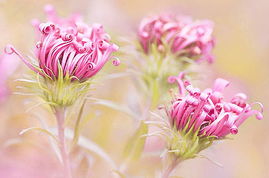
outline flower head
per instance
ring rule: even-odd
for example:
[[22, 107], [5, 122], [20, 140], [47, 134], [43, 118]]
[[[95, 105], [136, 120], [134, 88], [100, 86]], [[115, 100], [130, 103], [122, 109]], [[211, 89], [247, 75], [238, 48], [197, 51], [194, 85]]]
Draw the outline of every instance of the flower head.
[[152, 45], [156, 45], [159, 52], [171, 52], [180, 57], [187, 57], [193, 59], [202, 60], [206, 60], [210, 62], [214, 61], [211, 52], [214, 46], [215, 41], [212, 35], [213, 29], [213, 23], [208, 20], [197, 21], [193, 21], [188, 17], [171, 15], [167, 14], [162, 14], [164, 15], [155, 16], [143, 19], [140, 24], [138, 31], [138, 35], [140, 43], [145, 53], [151, 53], [150, 49]]
[[216, 80], [214, 85], [212, 88], [208, 88], [203, 91], [192, 86], [189, 81], [183, 81], [184, 73], [180, 73], [179, 76], [172, 76], [167, 80], [172, 83], [177, 82], [179, 87], [179, 94], [174, 97], [170, 106], [165, 108], [168, 119], [163, 118], [159, 125], [161, 129], [165, 131], [164, 134], [166, 139], [169, 152], [171, 152], [182, 160], [196, 157], [198, 153], [208, 147], [216, 140], [224, 139], [229, 134], [237, 134], [238, 128], [245, 120], [253, 115], [255, 115], [257, 119], [262, 119], [262, 112], [259, 111], [252, 108], [252, 104], [248, 104], [246, 101], [247, 98], [245, 94], [241, 93], [234, 95], [230, 101], [224, 101], [223, 89], [229, 85], [229, 82], [220, 78]]
[[50, 22], [45, 23], [40, 23], [39, 28], [41, 37], [36, 46], [36, 57], [38, 60], [37, 66], [31, 64], [20, 55], [11, 45], [7, 50], [10, 54], [13, 52], [20, 56], [25, 63], [33, 70], [43, 76], [47, 76], [54, 80], [58, 78], [59, 73], [63, 73], [63, 77], [69, 76], [80, 81], [84, 81], [95, 75], [104, 65], [109, 59], [112, 53], [119, 48], [114, 44], [110, 43], [110, 37], [104, 30], [102, 25], [95, 24], [91, 27], [81, 22], [76, 23], [74, 26], [63, 26]]
[[239, 126], [248, 118], [255, 114], [257, 119], [262, 119], [262, 113], [252, 108], [252, 106], [246, 102], [247, 96], [242, 93], [235, 94], [230, 101], [224, 101], [223, 89], [229, 85], [229, 82], [225, 80], [220, 78], [216, 79], [213, 88], [208, 88], [201, 92], [198, 88], [193, 87], [187, 80], [183, 84], [182, 78], [182, 74], [177, 77], [173, 77], [169, 78], [170, 83], [171, 82], [177, 81], [179, 85], [180, 91], [180, 95], [176, 99], [172, 101], [172, 105], [168, 110], [168, 115], [171, 120], [171, 124], [176, 127], [176, 129], [180, 131], [184, 129], [187, 133], [191, 128], [193, 132], [197, 132], [200, 137], [213, 136], [216, 138], [223, 138], [229, 134], [237, 134]]
[[[6, 48], [6, 53], [10, 54], [14, 53], [22, 59], [22, 60], [30, 69], [39, 74], [35, 86], [40, 89], [40, 94], [44, 99], [46, 101], [55, 105], [67, 106], [72, 104], [81, 96], [87, 93], [90, 83], [89, 79], [99, 72], [110, 58], [113, 52], [117, 51], [118, 46], [110, 42], [110, 37], [104, 30], [103, 26], [99, 24], [95, 24], [91, 26], [84, 23], [81, 19], [76, 16], [68, 19], [62, 19], [56, 16], [54, 10], [51, 6], [47, 6], [46, 11], [48, 15], [49, 22], [38, 24], [39, 34], [39, 40], [36, 45], [35, 52], [35, 56], [36, 60], [32, 63], [27, 60], [13, 47], [9, 45]], [[116, 58], [112, 63], [116, 66], [121, 62]], [[40, 81], [39, 76], [43, 76]]]

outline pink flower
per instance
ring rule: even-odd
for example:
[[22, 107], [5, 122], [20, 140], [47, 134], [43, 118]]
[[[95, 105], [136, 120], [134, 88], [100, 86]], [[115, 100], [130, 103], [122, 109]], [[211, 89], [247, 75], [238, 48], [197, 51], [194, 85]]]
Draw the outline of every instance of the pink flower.
[[[38, 65], [32, 64], [19, 54], [12, 46], [8, 46], [6, 50], [9, 53], [14, 53], [18, 55], [29, 68], [43, 76], [56, 80], [61, 72], [65, 78], [67, 76], [80, 81], [84, 81], [95, 75], [104, 65], [110, 58], [111, 54], [119, 48], [116, 45], [110, 42], [110, 37], [104, 30], [102, 25], [98, 24], [94, 24], [93, 26], [89, 26], [81, 21], [67, 23], [60, 20], [53, 16], [52, 15], [51, 19], [60, 23], [59, 25], [51, 22], [43, 23], [39, 24], [40, 40], [36, 46], [36, 57], [38, 60]], [[120, 61], [117, 60], [112, 63], [118, 65]]]
[[10, 93], [7, 84], [8, 77], [14, 73], [18, 66], [18, 60], [17, 60], [13, 58], [8, 55], [3, 54], [1, 55], [0, 56], [0, 101], [3, 101], [9, 94]]
[[245, 94], [241, 93], [237, 94], [229, 101], [224, 101], [223, 92], [222, 94], [223, 89], [229, 85], [229, 82], [225, 80], [220, 78], [215, 81], [213, 88], [208, 88], [201, 92], [198, 88], [194, 88], [188, 81], [183, 82], [182, 79], [184, 75], [182, 73], [177, 77], [170, 77], [168, 82], [173, 82], [177, 81], [180, 91], [180, 95], [176, 97], [176, 99], [172, 101], [172, 105], [168, 110], [167, 108], [167, 113], [170, 119], [172, 126], [175, 126], [179, 131], [187, 128], [186, 132], [191, 129], [195, 132], [197, 131], [198, 135], [202, 137], [205, 136], [213, 136], [218, 138], [222, 138], [229, 134], [236, 134], [238, 131], [238, 127], [248, 118], [255, 114], [257, 119], [262, 119], [262, 113], [252, 108], [252, 105], [248, 104], [246, 101], [247, 98]]
[[192, 21], [190, 17], [178, 16], [165, 14], [163, 15], [155, 16], [143, 19], [140, 24], [138, 31], [138, 37], [144, 52], [148, 54], [150, 52], [150, 48], [152, 44], [156, 44], [157, 48], [160, 52], [164, 52], [167, 46], [171, 52], [179, 56], [189, 57], [190, 58], [199, 60], [206, 60], [211, 63], [213, 61], [213, 57], [211, 53], [214, 46], [215, 42], [214, 38], [212, 37], [213, 29], [213, 24], [210, 20], [196, 21]]

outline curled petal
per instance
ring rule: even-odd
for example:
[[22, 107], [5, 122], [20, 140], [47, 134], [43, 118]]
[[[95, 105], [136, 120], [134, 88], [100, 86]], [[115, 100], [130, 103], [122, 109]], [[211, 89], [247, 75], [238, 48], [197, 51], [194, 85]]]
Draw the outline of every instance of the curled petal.
[[74, 37], [73, 36], [72, 34], [64, 34], [63, 36], [62, 34], [62, 39], [65, 41], [72, 41]]
[[42, 75], [31, 63], [27, 60], [17, 51], [16, 50], [12, 45], [7, 45], [5, 49], [5, 51], [6, 53], [11, 55], [12, 54], [16, 54], [29, 68], [35, 72], [40, 74]]
[[41, 48], [42, 47], [42, 43], [41, 42], [37, 42], [36, 44], [36, 48]]
[[100, 41], [98, 45], [99, 47], [99, 48], [103, 49], [107, 49], [110, 45], [110, 44], [103, 40], [101, 41]]
[[167, 78], [169, 79], [167, 79], [169, 83], [173, 83], [177, 82], [179, 89], [179, 93], [182, 95], [186, 94], [185, 93], [185, 89], [183, 81], [182, 81], [185, 75], [185, 74], [184, 72], [180, 72], [178, 76], [171, 76]]
[[11, 54], [15, 53], [15, 50], [13, 46], [11, 45], [7, 45], [4, 50], [6, 54]]
[[233, 134], [237, 134], [238, 133], [238, 129], [237, 126], [233, 125], [230, 130], [231, 133]]
[[48, 34], [52, 31], [55, 30], [55, 25], [51, 23], [47, 22], [49, 23], [41, 23], [39, 26], [40, 33], [41, 32], [44, 34]]
[[87, 48], [85, 47], [79, 47], [78, 50], [79, 53], [83, 53], [87, 51]]
[[119, 46], [118, 46], [114, 44], [112, 44], [112, 50], [113, 52], [119, 50]]
[[188, 85], [187, 84], [186, 89], [191, 95], [198, 96], [200, 95], [200, 90], [197, 88], [193, 88], [193, 86], [192, 85]]
[[173, 76], [169, 76], [167, 80], [169, 84], [170, 82], [171, 84], [176, 82], [177, 77]]
[[252, 106], [256, 104], [260, 106], [260, 112], [263, 113], [264, 107], [262, 104], [263, 103], [257, 102], [252, 103], [250, 106]]
[[112, 64], [115, 66], [119, 66], [121, 62], [119, 58], [114, 57], [113, 61], [112, 59]]
[[263, 119], [263, 117], [262, 113], [258, 112], [256, 114], [256, 118], [259, 120]]
[[94, 70], [96, 69], [96, 64], [95, 64], [91, 62], [89, 62], [88, 67], [88, 69], [93, 71]]
[[239, 115], [238, 119], [235, 121], [235, 125], [238, 127], [239, 126], [248, 118], [254, 115], [255, 115], [258, 120], [261, 120], [263, 117], [262, 113], [260, 111], [254, 110], [247, 111], [247, 108], [245, 108], [243, 112]]

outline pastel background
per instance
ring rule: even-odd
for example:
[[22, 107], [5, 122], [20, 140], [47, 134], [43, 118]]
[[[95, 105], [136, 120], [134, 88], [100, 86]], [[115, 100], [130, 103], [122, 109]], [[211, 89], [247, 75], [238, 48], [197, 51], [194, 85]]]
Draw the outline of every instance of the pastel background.
[[[26, 54], [30, 54], [33, 48], [35, 35], [30, 22], [33, 18], [45, 19], [43, 11], [43, 6], [48, 3], [53, 4], [61, 16], [66, 16], [73, 12], [80, 12], [90, 24], [96, 22], [102, 23], [109, 32], [116, 35], [129, 36], [134, 36], [137, 24], [142, 17], [154, 13], [171, 11], [192, 16], [196, 19], [210, 19], [215, 22], [215, 35], [217, 43], [214, 53], [216, 57], [215, 63], [205, 69], [211, 80], [203, 81], [209, 84], [215, 77], [222, 77], [230, 80], [235, 91], [242, 91], [248, 93], [250, 102], [259, 101], [264, 104], [264, 118], [261, 122], [252, 117], [239, 129], [239, 133], [231, 140], [227, 140], [208, 149], [202, 153], [224, 166], [220, 167], [205, 159], [188, 160], [177, 169], [176, 175], [187, 178], [269, 178], [269, 124], [267, 111], [269, 104], [269, 72], [268, 68], [269, 62], [269, 25], [268, 21], [269, 13], [268, 9], [269, 5], [269, 0], [132, 0], [59, 0], [55, 1], [41, 0], [0, 0], [0, 48], [2, 53], [5, 45], [11, 43]], [[38, 125], [37, 117], [52, 116], [43, 111], [42, 107], [37, 107], [27, 112], [26, 111], [36, 103], [34, 97], [20, 96], [13, 94], [0, 104], [0, 178], [45, 178], [56, 177], [59, 170], [59, 164], [53, 154], [48, 147], [48, 141], [45, 136], [36, 132], [30, 133], [23, 136], [18, 136], [21, 129]], [[115, 163], [120, 163], [123, 146], [127, 139], [134, 131], [134, 123], [128, 116], [108, 108], [86, 104], [85, 122], [82, 134], [86, 137], [94, 141], [110, 154]], [[92, 93], [101, 98], [114, 100], [121, 103], [126, 103], [134, 89], [131, 85], [131, 80], [127, 78], [115, 79], [99, 84], [97, 89]], [[82, 159], [82, 162], [88, 169], [82, 167], [78, 175], [87, 171], [94, 177], [109, 177], [109, 172], [104, 161], [94, 155], [89, 163]], [[160, 168], [157, 157], [144, 154], [142, 163], [132, 165], [130, 172], [139, 172], [141, 177], [152, 177], [152, 170]], [[18, 91], [15, 79], [20, 78], [29, 70], [21, 63], [18, 69], [9, 79], [8, 84], [13, 91]], [[119, 72], [124, 70], [124, 61], [123, 66], [116, 69], [108, 67], [105, 72]], [[55, 118], [48, 118], [48, 122], [53, 123]], [[89, 156], [93, 155], [85, 151], [84, 154]]]

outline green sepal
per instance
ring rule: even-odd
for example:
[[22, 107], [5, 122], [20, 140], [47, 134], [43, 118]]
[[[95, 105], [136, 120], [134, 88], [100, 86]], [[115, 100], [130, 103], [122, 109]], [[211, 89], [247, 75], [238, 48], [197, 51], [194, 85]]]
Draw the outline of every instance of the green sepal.
[[31, 94], [34, 94], [39, 96], [47, 103], [52, 107], [66, 107], [72, 105], [80, 98], [81, 98], [86, 95], [89, 90], [90, 86], [92, 82], [88, 80], [86, 81], [80, 81], [76, 78], [72, 76], [71, 77], [68, 73], [64, 75], [62, 67], [58, 63], [58, 76], [54, 78], [49, 77], [48, 75], [44, 73], [41, 69], [39, 70], [41, 74], [38, 74], [34, 73], [34, 75], [30, 76], [30, 79], [23, 80], [19, 80], [26, 83], [26, 87], [31, 89]]
[[168, 140], [168, 147], [170, 151], [169, 152], [182, 160], [191, 159], [197, 157], [198, 153], [212, 145], [212, 144], [217, 138], [218, 137], [214, 136], [199, 135], [199, 128], [194, 131], [194, 124], [189, 129], [190, 120], [188, 120], [188, 121], [183, 129], [179, 131], [178, 130], [175, 126], [172, 130], [172, 136], [173, 137]]

